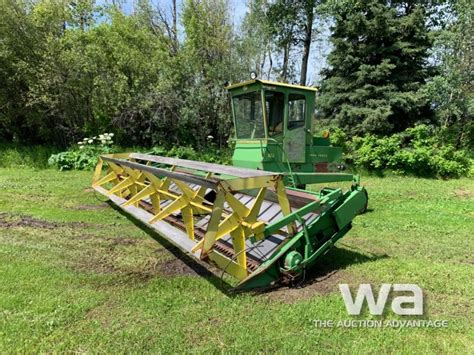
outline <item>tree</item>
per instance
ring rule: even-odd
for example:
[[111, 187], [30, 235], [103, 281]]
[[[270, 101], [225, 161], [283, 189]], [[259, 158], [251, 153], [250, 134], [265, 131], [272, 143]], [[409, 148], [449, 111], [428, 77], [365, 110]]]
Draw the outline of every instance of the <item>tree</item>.
[[381, 0], [351, 0], [337, 3], [333, 10], [334, 18], [333, 32], [330, 39], [334, 48], [328, 57], [329, 68], [323, 71], [323, 80], [321, 88], [321, 95], [318, 101], [321, 116], [326, 119], [334, 120], [349, 134], [363, 134], [367, 133], [388, 134], [401, 131], [419, 122], [432, 121], [433, 115], [428, 98], [423, 90], [427, 80], [431, 74], [431, 69], [428, 63], [428, 51], [432, 43], [427, 23], [426, 8], [415, 1], [398, 2]]
[[38, 72], [38, 68], [43, 64], [44, 56], [48, 49], [64, 32], [64, 24], [70, 18], [68, 12], [63, 3], [22, 0], [18, 1], [6, 0], [0, 2], [0, 13], [2, 13], [2, 21], [0, 21], [0, 83], [0, 132], [0, 137], [10, 141], [29, 143], [41, 141], [38, 133], [42, 131], [41, 115], [30, 103], [30, 85], [35, 82]]
[[290, 79], [293, 73], [289, 71], [291, 70], [289, 63], [292, 46], [296, 44], [295, 37], [297, 16], [297, 7], [289, 0], [278, 0], [270, 6], [266, 19], [269, 24], [270, 30], [277, 47], [282, 51], [282, 65], [279, 71], [278, 80], [286, 82]]
[[240, 35], [237, 42], [238, 47], [237, 50], [238, 60], [247, 72], [247, 76], [251, 71], [255, 71], [258, 77], [263, 78], [270, 79], [273, 67], [273, 53], [275, 50], [271, 32], [268, 21], [262, 21], [267, 15], [269, 5], [267, 0], [250, 0], [248, 3], [248, 10], [242, 22]]
[[[298, 81], [302, 85], [306, 84], [307, 71], [311, 45], [313, 38], [313, 23], [315, 19], [317, 6], [322, 1], [314, 0], [299, 0], [295, 1], [283, 0], [277, 0], [269, 4], [264, 18], [268, 29], [276, 46], [282, 53], [282, 64], [278, 74], [278, 79], [282, 81]], [[296, 49], [301, 49], [301, 66], [299, 72], [299, 79], [295, 80], [297, 71], [294, 65], [297, 60], [292, 60], [292, 52]]]
[[466, 147], [471, 149], [474, 144], [474, 124], [472, 118], [474, 114], [474, 31], [474, 7], [471, 1], [465, 0], [451, 1], [449, 8], [444, 10], [445, 14], [449, 14], [446, 27], [442, 28], [435, 42], [434, 56], [440, 62], [439, 69], [440, 73], [433, 78], [428, 84], [427, 91], [433, 101], [437, 116], [438, 124], [446, 130], [448, 139], [454, 142], [456, 148]]
[[138, 17], [148, 29], [162, 40], [166, 37], [170, 52], [171, 55], [176, 55], [179, 50], [179, 46], [177, 22], [177, 5], [176, 0], [172, 0], [171, 9], [171, 14], [168, 14], [166, 10], [149, 0], [137, 0], [137, 10], [134, 15]]
[[223, 85], [225, 81], [241, 78], [238, 61], [234, 61], [234, 33], [228, 17], [228, 3], [217, 0], [188, 1], [183, 5], [182, 20], [185, 38], [178, 36], [177, 2], [173, 2], [170, 14], [147, 0], [136, 1], [134, 14], [127, 14], [114, 5], [96, 6], [94, 0], [60, 1], [34, 0], [0, 1], [0, 9], [5, 18], [0, 23], [0, 82], [0, 138], [21, 143], [42, 143], [66, 146], [85, 136], [91, 136], [107, 131], [114, 131], [117, 143], [127, 145], [205, 145], [208, 134], [217, 138], [219, 145], [224, 145], [231, 132], [229, 109]]
[[301, 22], [304, 23], [302, 30], [303, 34], [302, 42], [303, 46], [302, 60], [301, 65], [299, 85], [306, 85], [307, 71], [311, 45], [312, 41], [313, 33], [313, 25], [316, 0], [307, 0], [303, 2], [302, 10], [304, 21]]
[[186, 0], [182, 12], [182, 22], [186, 36], [182, 56], [182, 64], [186, 73], [183, 94], [185, 99], [180, 110], [182, 123], [181, 140], [195, 141], [199, 145], [205, 145], [207, 135], [213, 136], [220, 146], [224, 145], [231, 132], [231, 127], [229, 107], [224, 87], [225, 81], [232, 81], [241, 74], [233, 71], [233, 44], [234, 38], [229, 16], [229, 6], [227, 1], [215, 0]]

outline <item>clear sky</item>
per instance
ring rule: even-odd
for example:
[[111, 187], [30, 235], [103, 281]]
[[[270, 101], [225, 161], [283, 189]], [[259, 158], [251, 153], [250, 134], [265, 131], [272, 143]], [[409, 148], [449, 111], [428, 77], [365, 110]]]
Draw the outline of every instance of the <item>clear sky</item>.
[[[233, 18], [235, 24], [240, 24], [240, 23], [246, 12], [247, 6], [245, 0], [230, 0], [231, 14]], [[135, 1], [136, 0], [117, 0], [114, 2], [121, 4], [123, 10], [127, 13], [132, 13]], [[167, 11], [171, 9], [172, 3], [170, 0], [151, 0], [152, 4], [159, 5], [163, 9]], [[98, 5], [106, 3], [111, 3], [113, 0], [97, 0]], [[178, 10], [180, 9], [184, 0], [177, 0]]]

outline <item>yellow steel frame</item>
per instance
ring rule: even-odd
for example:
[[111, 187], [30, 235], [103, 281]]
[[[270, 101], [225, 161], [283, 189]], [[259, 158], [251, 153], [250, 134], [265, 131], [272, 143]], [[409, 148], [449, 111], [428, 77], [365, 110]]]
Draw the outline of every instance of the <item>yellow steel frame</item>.
[[[140, 207], [140, 202], [145, 199], [150, 199], [153, 209], [153, 216], [149, 221], [150, 225], [163, 219], [180, 210], [188, 238], [195, 241], [194, 215], [211, 215], [204, 237], [192, 248], [193, 252], [201, 251], [201, 260], [210, 260], [220, 268], [240, 280], [248, 277], [246, 247], [246, 239], [252, 237], [259, 239], [265, 238], [263, 234], [266, 224], [257, 219], [268, 188], [274, 188], [283, 216], [291, 213], [290, 205], [283, 182], [282, 176], [278, 174], [267, 176], [241, 177], [222, 180], [217, 180], [215, 201], [211, 204], [203, 198], [208, 190], [207, 186], [200, 186], [196, 189], [191, 188], [188, 184], [177, 177], [160, 177], [156, 174], [121, 164], [116, 160], [133, 161], [129, 153], [103, 156], [114, 159], [114, 163], [100, 158], [93, 177], [93, 187], [103, 187], [109, 195], [114, 194], [127, 200], [122, 206], [132, 206]], [[232, 260], [215, 251], [214, 247], [217, 241], [227, 235], [231, 235], [235, 256]], [[258, 190], [252, 206], [247, 207], [234, 196], [237, 192], [250, 189]], [[284, 233], [294, 234], [296, 230], [295, 223], [291, 222]], [[207, 180], [215, 177], [214, 172], [206, 172], [204, 176]], [[168, 166], [168, 171], [173, 172], [180, 166]], [[180, 191], [170, 190], [171, 183], [175, 184]], [[161, 204], [165, 200], [170, 200], [169, 204], [162, 209]], [[102, 176], [104, 162], [108, 168], [104, 176]], [[111, 186], [107, 190], [105, 186]]]

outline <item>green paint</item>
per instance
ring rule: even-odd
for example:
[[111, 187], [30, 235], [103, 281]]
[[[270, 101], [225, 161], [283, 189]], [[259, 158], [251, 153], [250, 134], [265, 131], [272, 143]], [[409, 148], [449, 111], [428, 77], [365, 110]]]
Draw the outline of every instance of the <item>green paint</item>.
[[[320, 216], [309, 224], [304, 226], [303, 230], [293, 237], [280, 248], [252, 274], [237, 286], [237, 290], [247, 290], [267, 287], [279, 281], [287, 275], [295, 277], [301, 274], [304, 270], [312, 267], [318, 258], [328, 252], [340, 238], [344, 236], [352, 227], [352, 221], [356, 214], [365, 209], [367, 202], [367, 195], [364, 188], [358, 186], [342, 195], [341, 189], [326, 189], [319, 193], [313, 193], [320, 200], [307, 205], [287, 216], [268, 226], [263, 234], [268, 235], [296, 220], [302, 221], [301, 217], [309, 212], [320, 209]], [[295, 255], [302, 255], [301, 259]]]
[[[331, 172], [338, 172], [342, 153], [341, 148], [331, 146], [328, 138], [314, 136], [315, 89], [300, 86], [255, 80], [227, 87], [230, 94], [234, 124], [236, 129], [235, 148], [233, 158], [233, 165], [249, 168], [292, 173], [295, 184], [306, 184], [332, 181], [326, 179], [321, 180], [315, 175], [313, 180], [309, 175], [299, 177], [298, 173]], [[352, 181], [352, 174], [344, 174], [348, 177], [342, 180], [339, 178], [333, 181]]]

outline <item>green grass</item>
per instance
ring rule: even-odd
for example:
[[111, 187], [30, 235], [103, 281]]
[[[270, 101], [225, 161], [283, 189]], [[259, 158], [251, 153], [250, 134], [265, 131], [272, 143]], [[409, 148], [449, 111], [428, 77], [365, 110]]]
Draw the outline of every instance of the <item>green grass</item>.
[[[474, 181], [467, 179], [444, 181], [400, 177], [364, 178], [370, 197], [370, 211], [354, 220], [354, 227], [335, 249], [322, 260], [303, 288], [279, 290], [263, 294], [228, 295], [220, 287], [216, 276], [197, 276], [192, 269], [124, 216], [96, 198], [89, 188], [91, 172], [59, 172], [51, 170], [0, 169], [0, 317], [0, 353], [23, 352], [112, 352], [252, 351], [365, 353], [370, 352], [414, 352], [474, 353], [472, 281], [473, 277]], [[424, 289], [426, 313], [422, 319], [447, 319], [450, 325], [444, 329], [324, 329], [313, 326], [314, 319], [349, 319], [338, 289], [338, 283], [356, 284], [370, 282], [377, 287], [383, 283], [417, 283]], [[387, 319], [398, 319], [390, 310], [383, 316]], [[366, 312], [360, 319], [372, 318]]]
[[61, 150], [50, 146], [32, 145], [31, 146], [16, 144], [2, 142], [0, 145], [0, 168], [26, 168], [43, 169], [48, 168], [48, 158], [53, 154], [57, 153]]

